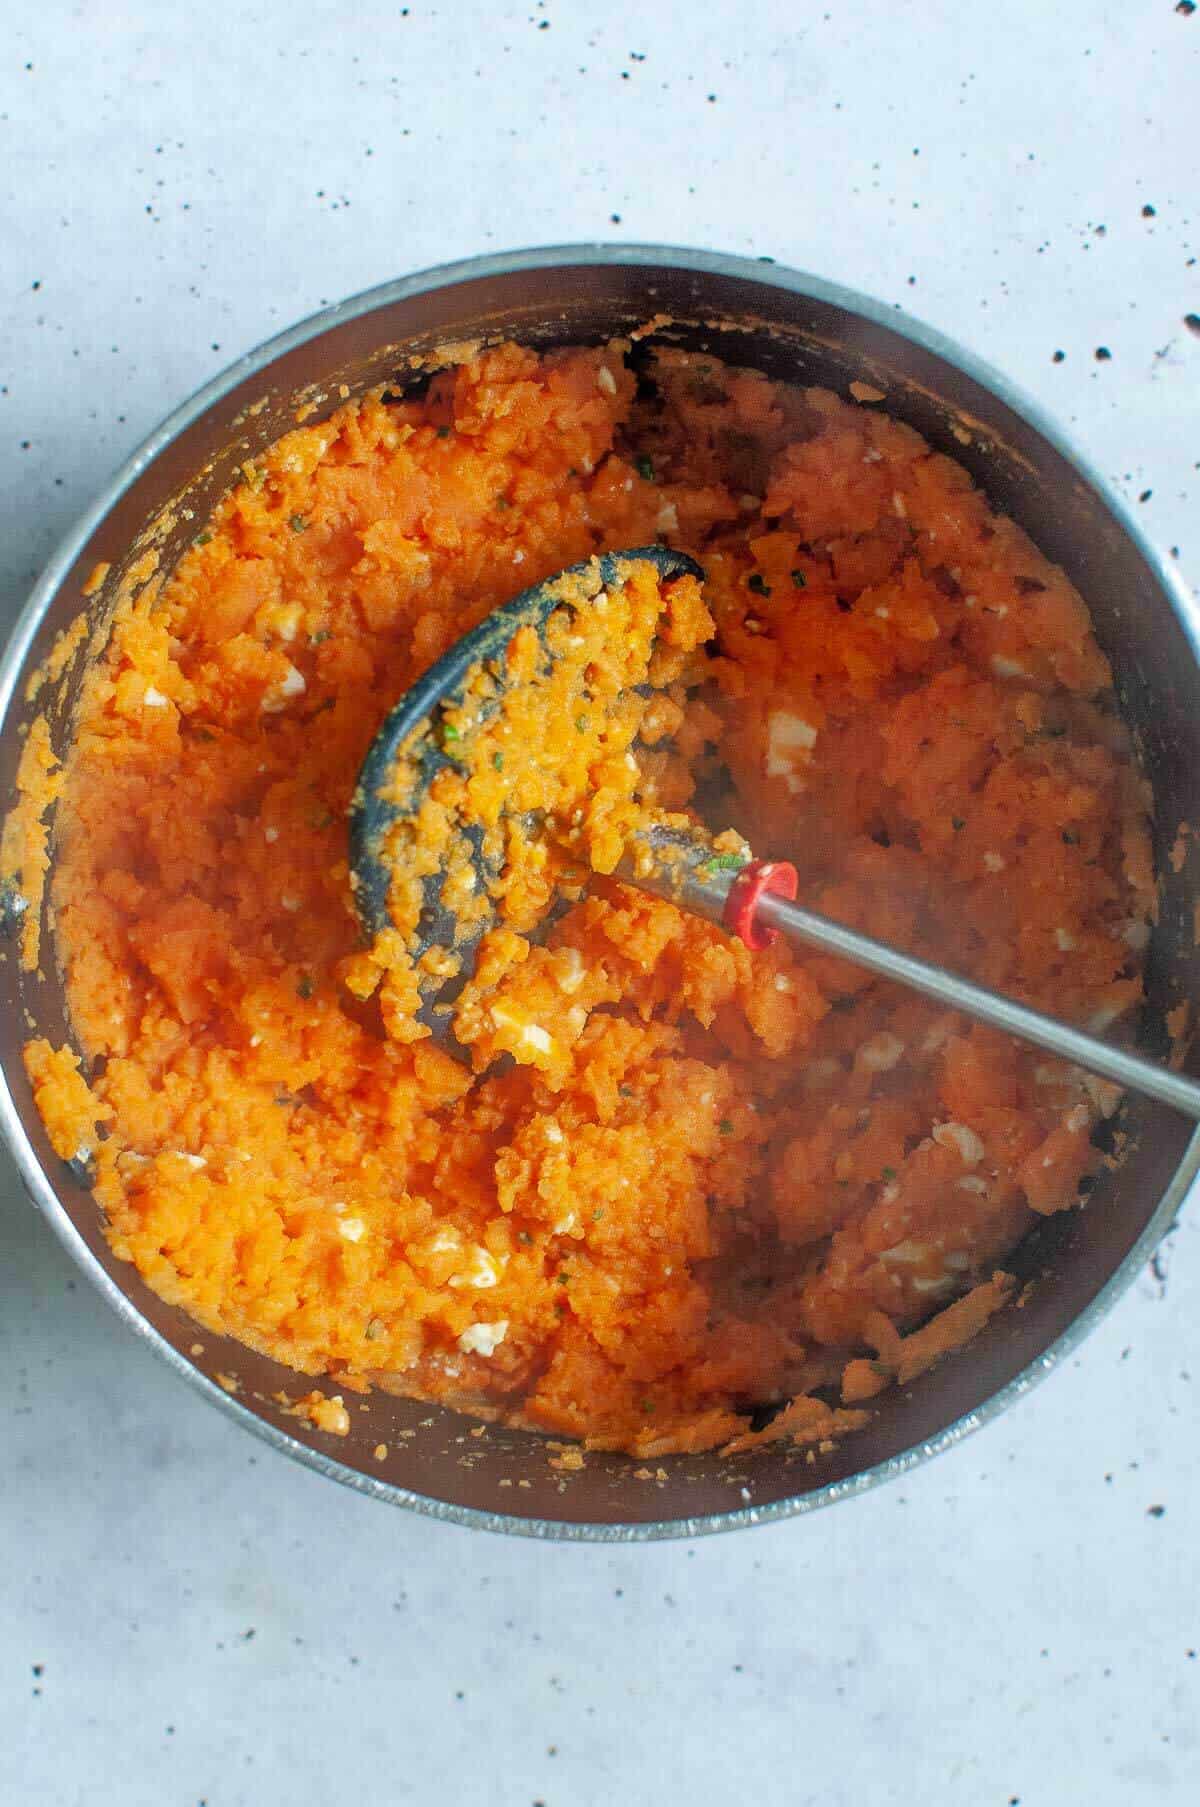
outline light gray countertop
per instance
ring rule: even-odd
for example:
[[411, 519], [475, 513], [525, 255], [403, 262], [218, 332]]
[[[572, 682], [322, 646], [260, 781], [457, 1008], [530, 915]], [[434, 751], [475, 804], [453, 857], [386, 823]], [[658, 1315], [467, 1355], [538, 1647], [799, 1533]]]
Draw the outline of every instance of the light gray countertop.
[[[898, 1483], [805, 1520], [717, 1539], [628, 1549], [532, 1545], [425, 1522], [354, 1496], [272, 1454], [208, 1408], [118, 1326], [31, 1213], [5, 1162], [0, 1210], [0, 1807], [322, 1807], [335, 1802], [507, 1807], [753, 1802], [851, 1807], [967, 1802], [970, 1807], [1191, 1807], [1200, 1797], [1200, 1564], [1198, 1560], [1200, 1220], [1194, 1204], [1150, 1271], [1058, 1375], [982, 1434]], [[397, 5], [47, 1], [6, 14], [0, 57], [0, 588], [7, 620], [57, 538], [129, 450], [171, 407], [240, 352], [321, 304], [403, 272], [486, 249], [591, 238], [661, 240], [773, 256], [896, 302], [982, 353], [1043, 402], [1136, 502], [1153, 537], [1199, 570], [1200, 341], [1183, 323], [1200, 309], [1193, 117], [1200, 88], [1200, 20], [1167, 0], [860, 4], [821, 0]]]

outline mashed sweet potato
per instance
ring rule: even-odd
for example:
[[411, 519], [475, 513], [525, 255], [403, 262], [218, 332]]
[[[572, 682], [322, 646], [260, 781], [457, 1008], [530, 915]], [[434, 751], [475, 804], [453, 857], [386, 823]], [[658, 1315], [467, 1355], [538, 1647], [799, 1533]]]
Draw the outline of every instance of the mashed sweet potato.
[[[475, 985], [501, 1035], [476, 1073], [423, 1036], [397, 974], [360, 944], [347, 866], [346, 814], [365, 749], [393, 701], [467, 628], [520, 589], [597, 551], [666, 540], [704, 563], [704, 665], [670, 696], [648, 764], [665, 807], [685, 808], [695, 793], [762, 856], [794, 859], [813, 906], [1075, 1021], [1105, 1028], [1135, 1005], [1154, 900], [1145, 801], [1083, 600], [1012, 522], [993, 513], [964, 471], [881, 410], [664, 350], [635, 381], [621, 345], [538, 356], [509, 344], [436, 377], [422, 400], [371, 398], [290, 433], [247, 470], [171, 575], [118, 615], [107, 654], [91, 671], [62, 781], [52, 878], [57, 942], [81, 1058], [34, 1041], [26, 1054], [40, 1109], [63, 1158], [87, 1157], [115, 1249], [201, 1322], [346, 1389], [376, 1383], [641, 1454], [827, 1435], [858, 1422], [860, 1405], [975, 1331], [1008, 1294], [1000, 1265], [1032, 1220], [1075, 1201], [1114, 1091], [831, 960], [776, 945], [758, 955], [667, 903], [593, 874], [538, 944], [506, 926], [483, 946]], [[750, 1428], [752, 1407], [786, 1407], [765, 1432]]]

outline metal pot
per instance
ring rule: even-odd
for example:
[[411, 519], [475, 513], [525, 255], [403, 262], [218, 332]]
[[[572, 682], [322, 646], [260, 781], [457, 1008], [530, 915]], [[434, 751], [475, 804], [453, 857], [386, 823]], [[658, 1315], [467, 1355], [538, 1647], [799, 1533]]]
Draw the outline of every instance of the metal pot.
[[[174, 414], [131, 459], [53, 557], [17, 625], [0, 672], [0, 797], [10, 797], [23, 725], [47, 703], [56, 751], [65, 748], [79, 672], [31, 706], [24, 681], [79, 610], [82, 584], [98, 561], [112, 563], [110, 579], [86, 605], [101, 621], [137, 541], [171, 504], [157, 547], [168, 569], [242, 461], [289, 429], [300, 401], [315, 403], [314, 418], [378, 383], [411, 383], [413, 362], [449, 341], [513, 337], [537, 347], [610, 338], [665, 315], [664, 337], [780, 378], [845, 390], [856, 379], [886, 391], [888, 408], [957, 460], [1071, 577], [1089, 603], [1155, 793], [1163, 912], [1150, 949], [1143, 1046], [1164, 1053], [1167, 1013], [1198, 991], [1192, 908], [1197, 891], [1196, 840], [1180, 872], [1167, 857], [1183, 822], [1200, 819], [1200, 625], [1180, 582], [1146, 542], [1122, 504], [1003, 378], [926, 329], [850, 291], [767, 263], [652, 246], [541, 249], [456, 264], [389, 284], [318, 314], [239, 362]], [[621, 1456], [589, 1455], [582, 1471], [559, 1472], [543, 1439], [378, 1393], [353, 1409], [347, 1438], [329, 1438], [284, 1415], [273, 1396], [297, 1390], [297, 1375], [237, 1344], [201, 1333], [182, 1311], [162, 1303], [107, 1247], [94, 1198], [50, 1149], [19, 1056], [31, 1024], [57, 1044], [70, 1036], [61, 982], [47, 955], [41, 975], [22, 975], [11, 955], [0, 964], [0, 1117], [32, 1201], [120, 1317], [214, 1403], [281, 1450], [366, 1493], [464, 1524], [554, 1538], [643, 1539], [724, 1529], [799, 1513], [859, 1491], [952, 1444], [1007, 1405], [1059, 1362], [1128, 1284], [1174, 1217], [1200, 1161], [1200, 1136], [1167, 1110], [1132, 1098], [1124, 1109], [1127, 1157], [1092, 1190], [1084, 1209], [1040, 1222], [1009, 1263], [1026, 1284], [1020, 1307], [1001, 1313], [974, 1342], [905, 1389], [885, 1396], [871, 1425], [816, 1461], [780, 1448], [731, 1463], [709, 1454], [647, 1465]]]

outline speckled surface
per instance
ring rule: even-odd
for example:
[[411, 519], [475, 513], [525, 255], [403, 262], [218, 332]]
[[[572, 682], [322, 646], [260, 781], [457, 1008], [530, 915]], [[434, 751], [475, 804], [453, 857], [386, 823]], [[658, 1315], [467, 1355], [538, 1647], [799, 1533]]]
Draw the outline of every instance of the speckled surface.
[[[1200, 1215], [1194, 1205], [1132, 1293], [1060, 1374], [990, 1429], [899, 1484], [810, 1519], [716, 1540], [624, 1550], [531, 1546], [416, 1520], [351, 1495], [267, 1452], [203, 1404], [120, 1329], [32, 1216], [4, 1163], [0, 1221], [0, 1802], [5, 1807], [323, 1807], [335, 1801], [537, 1807], [745, 1800], [847, 1807], [970, 1802], [972, 1807], [1174, 1807], [1200, 1799], [1199, 1385]], [[170, 407], [234, 356], [323, 302], [432, 262], [522, 243], [629, 237], [771, 255], [892, 300], [981, 351], [1045, 404], [1141, 508], [1151, 534], [1200, 573], [1200, 323], [1200, 216], [1186, 122], [1200, 84], [1200, 13], [1184, 4], [1022, 0], [991, 8], [912, 0], [884, 9], [730, 0], [369, 7], [254, 5], [44, 3], [6, 21], [0, 58], [0, 601], [7, 621], [52, 544], [120, 460]]]

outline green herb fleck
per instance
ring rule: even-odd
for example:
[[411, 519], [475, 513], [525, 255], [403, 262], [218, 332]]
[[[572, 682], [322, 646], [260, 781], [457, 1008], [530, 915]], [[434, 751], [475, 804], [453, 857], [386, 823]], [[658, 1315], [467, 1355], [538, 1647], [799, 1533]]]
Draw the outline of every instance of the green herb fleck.
[[519, 1242], [525, 1245], [530, 1245], [533, 1239], [530, 1233], [524, 1229], [517, 1232], [517, 1238]]
[[306, 974], [301, 977], [296, 986], [296, 990], [299, 997], [304, 1000], [310, 999], [314, 995], [315, 983], [311, 975]]
[[568, 1309], [567, 1301], [560, 1299], [555, 1302], [554, 1308], [556, 1316], [560, 1318], [564, 1318]]
[[447, 425], [437, 427], [437, 437], [440, 439], [445, 439], [449, 437], [451, 433], [451, 427]]
[[247, 464], [242, 467], [245, 481], [251, 490], [256, 493], [262, 489], [266, 481], [266, 470], [257, 464]]
[[888, 1181], [894, 1180], [897, 1176], [897, 1171], [893, 1166], [883, 1166], [882, 1173], [882, 1177]]
[[561, 1269], [556, 1276], [556, 1283], [561, 1286], [565, 1286], [569, 1284], [569, 1272], [565, 1269]]
[[739, 871], [746, 865], [748, 856], [741, 853], [719, 853], [711, 856], [701, 869], [703, 874], [711, 877], [722, 871]]
[[507, 510], [513, 506], [511, 499], [502, 494], [497, 494], [494, 499], [494, 506], [500, 510]]
[[313, 633], [309, 637], [309, 644], [312, 646], [319, 646], [327, 642], [331, 637], [331, 633], [329, 629], [322, 628]]
[[640, 1403], [640, 1408], [646, 1416], [653, 1416], [655, 1411], [654, 1401], [648, 1398], [644, 1398]]
[[578, 732], [583, 733], [587, 732], [588, 720], [585, 715], [580, 715], [575, 718], [575, 726]]
[[321, 809], [309, 817], [309, 826], [316, 831], [324, 831], [332, 825], [334, 815], [327, 809]]
[[205, 529], [196, 536], [194, 543], [197, 547], [202, 547], [208, 545], [214, 537], [212, 531], [208, 529]]
[[598, 1208], [593, 1211], [592, 1218], [593, 1223], [598, 1223], [603, 1219], [604, 1213], [603, 1208]]
[[635, 459], [635, 467], [638, 473], [645, 481], [652, 482], [656, 481], [654, 465], [650, 457], [646, 455], [641, 455]]
[[760, 573], [753, 573], [748, 580], [748, 587], [754, 594], [764, 597], [769, 597], [772, 593], [771, 588], [766, 582], [765, 578]]
[[952, 828], [956, 833], [961, 831], [965, 825], [964, 819], [955, 816], [951, 818], [952, 822]]
[[383, 1334], [383, 1326], [379, 1319], [373, 1318], [367, 1322], [364, 1331], [365, 1340], [378, 1340]]
[[492, 761], [493, 769], [498, 772], [502, 771], [504, 767], [504, 756], [502, 752], [497, 751], [493, 754]]
[[443, 744], [458, 742], [461, 738], [459, 730], [451, 723], [443, 721], [441, 725], [441, 737]]
[[299, 534], [308, 530], [309, 523], [303, 515], [299, 514], [293, 514], [289, 520], [289, 526], [294, 533]]
[[1069, 829], [1062, 830], [1061, 838], [1064, 844], [1069, 845], [1077, 845], [1079, 842], [1079, 836], [1076, 831]]
[[734, 1126], [731, 1119], [726, 1118], [722, 1118], [718, 1125], [720, 1135], [727, 1136], [733, 1133]]
[[806, 589], [806, 576], [802, 569], [794, 568], [790, 573], [793, 586], [799, 589]]
[[621, 1097], [629, 1099], [635, 1096], [633, 1088], [625, 1084], [618, 1085], [618, 1092]]

